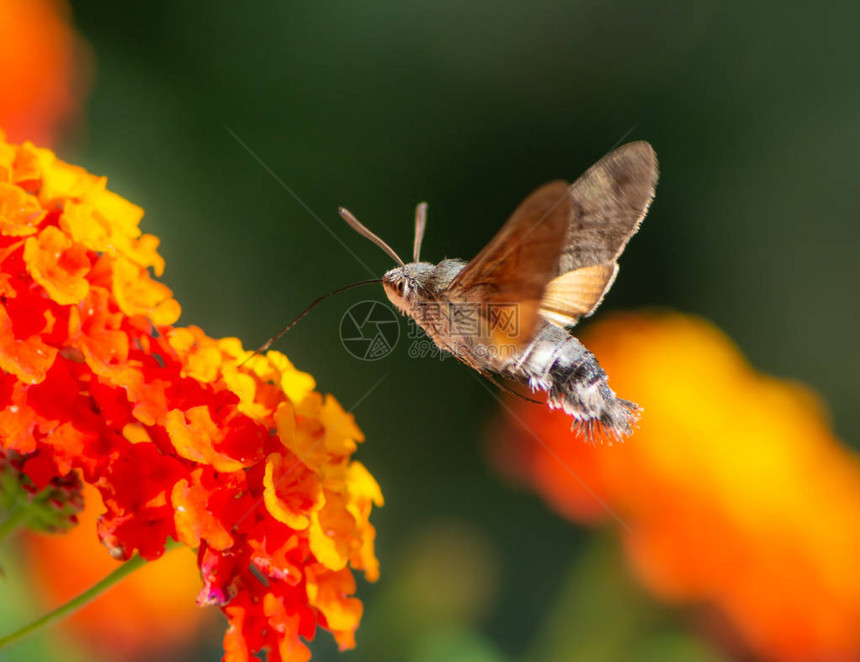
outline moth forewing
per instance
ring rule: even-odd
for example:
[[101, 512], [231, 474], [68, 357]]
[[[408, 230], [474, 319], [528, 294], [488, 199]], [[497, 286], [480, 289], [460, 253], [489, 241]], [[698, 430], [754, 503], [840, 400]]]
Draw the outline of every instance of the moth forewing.
[[624, 145], [599, 160], [569, 187], [568, 192], [571, 213], [563, 249], [558, 260], [555, 278], [549, 283], [541, 305], [541, 312], [544, 318], [563, 327], [573, 326], [582, 317], [593, 313], [614, 282], [618, 269], [617, 260], [630, 238], [637, 231], [653, 197], [658, 174], [656, 155], [648, 143], [640, 141]]
[[603, 157], [574, 182], [568, 189], [571, 215], [562, 250], [557, 265], [556, 276], [582, 267], [615, 262], [643, 219], [653, 198], [658, 176], [658, 166], [655, 152], [648, 142], [639, 141], [624, 145]]
[[[527, 343], [533, 336], [539, 321], [540, 303], [547, 284], [554, 275], [570, 216], [568, 189], [564, 181], [555, 181], [540, 187], [520, 204], [506, 223], [477, 256], [470, 261], [451, 283], [443, 295], [454, 304], [480, 303], [485, 309], [481, 313], [490, 326], [489, 337], [498, 339], [501, 334], [507, 342], [516, 345]], [[510, 313], [516, 314], [515, 327], [507, 326], [504, 333], [499, 333], [499, 320], [509, 320]]]

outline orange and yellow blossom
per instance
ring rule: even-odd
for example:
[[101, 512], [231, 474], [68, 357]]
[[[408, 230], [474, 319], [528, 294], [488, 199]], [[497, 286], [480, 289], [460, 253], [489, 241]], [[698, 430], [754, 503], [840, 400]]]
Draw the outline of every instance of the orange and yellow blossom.
[[164, 270], [156, 238], [139, 230], [143, 210], [105, 189], [106, 180], [60, 161], [48, 150], [9, 144], [0, 135], [0, 460], [15, 467], [32, 490], [40, 490], [75, 472], [98, 490], [105, 511], [98, 520], [98, 536], [116, 559], [128, 559], [136, 552], [149, 561], [160, 557], [170, 537], [196, 550], [203, 581], [197, 604], [219, 606], [230, 622], [225, 639], [225, 660], [239, 661], [266, 650], [269, 660], [309, 660], [305, 643], [319, 626], [330, 630], [342, 648], [352, 647], [361, 612], [352, 571], [361, 569], [371, 581], [379, 575], [369, 517], [373, 505], [383, 504], [379, 487], [365, 467], [351, 458], [364, 435], [333, 397], [316, 393], [313, 377], [296, 369], [282, 353], [251, 356], [236, 339], [213, 340], [197, 327], [173, 327], [181, 311], [170, 290], [153, 278]]
[[[672, 313], [635, 313], [609, 316], [590, 328], [585, 340], [608, 373], [614, 390], [644, 406], [640, 427], [624, 444], [590, 446], [575, 437], [565, 416], [533, 405], [513, 403], [515, 413], [559, 458], [554, 458], [518, 423], [506, 419], [505, 441], [498, 457], [503, 469], [528, 481], [565, 515], [580, 522], [611, 521], [595, 494], [630, 528], [620, 533], [637, 576], [657, 595], [675, 604], [705, 604], [724, 612], [753, 651], [770, 660], [860, 660], [860, 528], [860, 461], [833, 436], [820, 402], [804, 387], [754, 372], [725, 334], [701, 319]], [[593, 496], [570, 476], [569, 466], [593, 492]]]

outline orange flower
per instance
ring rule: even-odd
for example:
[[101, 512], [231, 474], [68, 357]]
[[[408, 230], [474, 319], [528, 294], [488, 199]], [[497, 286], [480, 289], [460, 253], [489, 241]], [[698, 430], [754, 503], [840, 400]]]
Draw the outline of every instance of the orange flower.
[[89, 55], [83, 43], [75, 34], [70, 25], [68, 3], [63, 0], [0, 0], [0, 91], [0, 125], [14, 139], [28, 138], [43, 144], [50, 144], [52, 139], [78, 109], [79, 99], [89, 76]]
[[[775, 660], [860, 660], [860, 575], [855, 571], [860, 552], [860, 530], [852, 524], [860, 520], [860, 461], [840, 444], [828, 427], [821, 403], [804, 387], [755, 373], [723, 333], [702, 320], [677, 314], [620, 314], [591, 327], [587, 342], [609, 374], [613, 386], [644, 406], [641, 428], [624, 445], [588, 446], [573, 437], [566, 418], [538, 407], [516, 404], [512, 407], [530, 432], [516, 422], [506, 429], [499, 458], [503, 467], [534, 485], [559, 511], [579, 522], [607, 521], [609, 510], [624, 522], [623, 540], [630, 560], [642, 582], [665, 600], [682, 604], [706, 604], [723, 611], [756, 654]], [[555, 457], [535, 441], [533, 434], [550, 447]], [[582, 486], [570, 475], [572, 470], [588, 488]]]
[[61, 304], [75, 304], [80, 302], [89, 291], [89, 283], [85, 276], [90, 270], [91, 265], [87, 256], [87, 250], [83, 246], [77, 245], [58, 228], [53, 226], [47, 226], [37, 236], [28, 238], [24, 245], [24, 261], [34, 281], [43, 287], [54, 301]]
[[105, 190], [106, 181], [60, 161], [48, 150], [8, 144], [0, 137], [0, 378], [0, 462], [20, 473], [20, 484], [31, 493], [52, 485], [70, 491], [70, 474], [98, 488], [104, 511], [98, 519], [98, 536], [118, 560], [138, 554], [149, 561], [160, 557], [170, 537], [196, 550], [203, 583], [196, 602], [218, 605], [231, 621], [225, 639], [226, 660], [242, 660], [266, 650], [270, 660], [306, 660], [310, 654], [303, 640], [312, 639], [318, 626], [329, 629], [342, 648], [352, 647], [361, 612], [351, 571], [363, 570], [371, 581], [378, 576], [370, 511], [383, 500], [374, 478], [351, 457], [364, 436], [334, 398], [314, 392], [314, 378], [297, 370], [280, 352], [251, 357], [236, 339], [211, 339], [201, 329], [172, 327], [181, 312], [169, 289], [149, 274], [160, 274], [165, 264], [156, 251], [158, 240], [139, 231], [142, 209]]

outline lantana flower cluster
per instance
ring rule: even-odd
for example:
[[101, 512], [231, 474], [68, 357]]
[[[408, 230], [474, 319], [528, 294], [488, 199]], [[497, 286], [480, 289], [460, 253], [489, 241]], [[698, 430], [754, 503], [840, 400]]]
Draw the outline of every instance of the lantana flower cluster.
[[166, 286], [154, 279], [165, 269], [156, 237], [139, 231], [142, 209], [106, 189], [106, 180], [58, 160], [49, 150], [8, 144], [0, 133], [0, 454], [35, 491], [68, 481], [73, 473], [99, 490], [106, 511], [98, 522], [99, 537], [114, 557], [126, 560], [136, 553], [148, 560], [159, 558], [171, 538], [197, 550], [203, 585], [197, 603], [219, 606], [230, 622], [224, 641], [225, 660], [239, 661], [265, 650], [269, 660], [308, 660], [311, 654], [305, 644], [319, 626], [330, 630], [341, 648], [351, 648], [362, 610], [352, 570], [362, 570], [371, 582], [379, 574], [369, 516], [373, 505], [383, 504], [379, 486], [364, 466], [351, 458], [364, 434], [333, 397], [316, 392], [313, 377], [296, 369], [283, 354], [251, 355], [236, 338], [212, 339], [197, 327], [175, 327], [181, 309]]

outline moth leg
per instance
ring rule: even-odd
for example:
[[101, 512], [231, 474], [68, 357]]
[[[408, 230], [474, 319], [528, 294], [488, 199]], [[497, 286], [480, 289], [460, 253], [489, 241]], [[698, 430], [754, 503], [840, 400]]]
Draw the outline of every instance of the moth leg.
[[480, 365], [468, 356], [464, 356], [456, 352], [447, 344], [439, 340], [435, 340], [437, 346], [453, 355], [458, 360], [473, 369], [501, 390], [521, 398], [526, 401], [536, 404], [545, 404], [545, 402], [532, 399], [512, 389], [496, 379], [494, 375], [488, 371], [482, 369]]
[[492, 373], [485, 371], [480, 371], [478, 372], [501, 390], [518, 397], [528, 402], [542, 405], [546, 403], [544, 402], [530, 398], [512, 389], [494, 377]]
[[448, 352], [459, 361], [477, 372], [501, 390], [521, 398], [529, 402], [536, 404], [545, 404], [544, 402], [532, 399], [512, 389], [503, 383], [496, 379], [492, 373], [484, 369], [473, 359], [469, 356], [460, 354], [448, 345], [440, 340], [435, 340], [436, 344], [443, 350]]
[[456, 351], [449, 345], [440, 339], [434, 338], [433, 341], [438, 347], [444, 351], [446, 351], [459, 361], [479, 373], [483, 372], [479, 364], [472, 359], [471, 357], [462, 355]]

